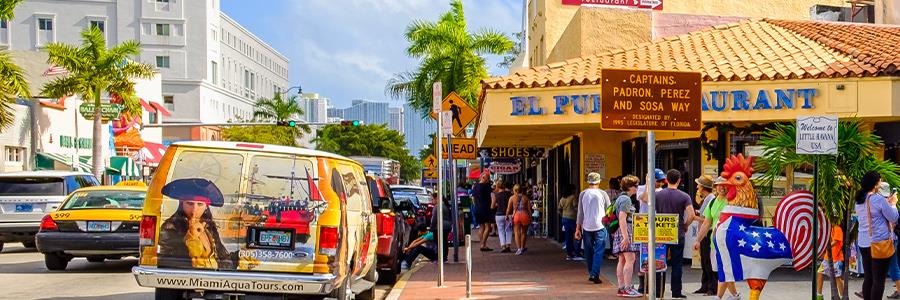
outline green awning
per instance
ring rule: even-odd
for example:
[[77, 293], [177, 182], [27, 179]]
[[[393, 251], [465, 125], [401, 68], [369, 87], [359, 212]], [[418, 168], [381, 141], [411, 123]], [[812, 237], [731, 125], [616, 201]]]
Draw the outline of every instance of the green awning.
[[136, 165], [134, 161], [131, 157], [123, 156], [111, 156], [110, 159], [110, 165], [107, 170], [107, 174], [112, 175], [117, 175], [126, 177], [130, 177], [141, 176], [140, 168]]
[[89, 156], [80, 156], [77, 163], [73, 166], [72, 159], [72, 155], [68, 155], [55, 153], [36, 153], [35, 170], [72, 170], [90, 173], [92, 168], [89, 163]]

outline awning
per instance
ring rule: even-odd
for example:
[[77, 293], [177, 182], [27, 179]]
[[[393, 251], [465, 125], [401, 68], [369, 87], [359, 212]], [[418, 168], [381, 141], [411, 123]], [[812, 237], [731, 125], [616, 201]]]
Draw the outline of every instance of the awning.
[[110, 175], [117, 175], [127, 177], [142, 176], [140, 168], [136, 165], [134, 161], [131, 157], [123, 156], [111, 156], [110, 159], [110, 167], [114, 172], [107, 172], [110, 173], [116, 173]]
[[[36, 161], [35, 170], [73, 170], [72, 157], [71, 155], [60, 154], [56, 153], [36, 153]], [[81, 156], [75, 165], [74, 170], [83, 172], [90, 173], [92, 168], [89, 162], [89, 156]]]
[[164, 116], [171, 116], [171, 113], [161, 104], [157, 102], [150, 102], [150, 106], [151, 105], [156, 108], [158, 112]]
[[136, 162], [140, 165], [158, 165], [166, 151], [166, 147], [164, 145], [147, 141], [144, 141], [144, 147], [138, 151], [132, 156]]
[[139, 101], [143, 108], [148, 111], [153, 112], [155, 111], [155, 108], [152, 106], [145, 100], [141, 98], [139, 98]]

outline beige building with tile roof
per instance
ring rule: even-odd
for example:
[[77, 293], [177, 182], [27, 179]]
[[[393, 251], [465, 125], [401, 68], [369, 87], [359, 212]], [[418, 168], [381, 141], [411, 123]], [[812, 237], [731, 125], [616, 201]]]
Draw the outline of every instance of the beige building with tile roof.
[[[760, 155], [758, 141], [763, 128], [773, 123], [794, 121], [800, 115], [834, 115], [842, 118], [861, 117], [886, 141], [885, 157], [900, 162], [900, 53], [895, 49], [900, 42], [900, 26], [892, 25], [764, 19], [748, 19], [735, 23], [716, 26], [623, 48], [608, 50], [484, 80], [475, 135], [481, 147], [547, 147], [549, 155], [537, 169], [548, 182], [549, 195], [553, 195], [567, 184], [582, 184], [587, 172], [599, 172], [607, 180], [623, 174], [647, 174], [646, 133], [601, 130], [601, 70], [606, 68], [700, 72], [702, 79], [702, 118], [705, 130], [694, 132], [657, 132], [655, 165], [664, 170], [673, 168], [681, 170], [687, 178], [695, 178], [702, 174], [716, 174], [727, 155], [741, 153], [748, 155]], [[807, 184], [806, 174], [799, 174], [798, 181], [776, 188], [776, 195]], [[692, 180], [685, 180], [685, 190], [693, 192], [695, 186]], [[546, 208], [549, 215], [556, 210], [552, 203]]]

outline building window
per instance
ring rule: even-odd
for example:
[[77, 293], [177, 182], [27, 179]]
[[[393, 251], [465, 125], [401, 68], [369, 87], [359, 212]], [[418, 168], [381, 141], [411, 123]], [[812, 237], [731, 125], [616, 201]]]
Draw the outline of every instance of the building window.
[[218, 66], [217, 62], [213, 61], [211, 61], [211, 80], [213, 84], [218, 84]]
[[163, 98], [164, 104], [166, 109], [170, 111], [174, 111], [175, 110], [174, 101], [174, 96], [168, 95], [167, 96], [163, 96]]
[[170, 24], [156, 24], [156, 34], [159, 36], [170, 36]]
[[159, 68], [170, 68], [170, 57], [168, 56], [156, 56], [156, 66]]
[[157, 3], [168, 3], [171, 1], [167, 0], [156, 0]]
[[94, 27], [98, 28], [101, 32], [105, 32], [105, 21], [97, 20], [92, 20], [89, 25], [91, 26], [89, 27]]
[[159, 123], [159, 119], [158, 114], [157, 112], [149, 112], [148, 117], [150, 125], [151, 124], [157, 124]]
[[7, 29], [8, 27], [7, 20], [0, 20], [0, 29]]
[[53, 29], [53, 20], [49, 18], [38, 18], [38, 20], [39, 30], [52, 31]]
[[23, 162], [24, 156], [24, 148], [18, 147], [5, 147], [6, 155], [6, 161], [9, 162], [17, 162], [19, 163]]

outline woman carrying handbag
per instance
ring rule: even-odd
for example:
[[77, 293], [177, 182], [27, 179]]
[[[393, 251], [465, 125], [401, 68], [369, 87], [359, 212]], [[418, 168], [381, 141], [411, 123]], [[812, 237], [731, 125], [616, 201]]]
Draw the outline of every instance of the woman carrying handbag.
[[863, 175], [860, 189], [855, 196], [855, 210], [859, 218], [859, 226], [858, 243], [862, 257], [865, 274], [862, 290], [864, 300], [878, 300], [883, 299], [884, 287], [891, 257], [895, 251], [891, 235], [890, 223], [896, 223], [900, 216], [896, 207], [897, 199], [896, 195], [886, 198], [878, 193], [878, 189], [881, 182], [881, 175], [873, 171]]

